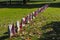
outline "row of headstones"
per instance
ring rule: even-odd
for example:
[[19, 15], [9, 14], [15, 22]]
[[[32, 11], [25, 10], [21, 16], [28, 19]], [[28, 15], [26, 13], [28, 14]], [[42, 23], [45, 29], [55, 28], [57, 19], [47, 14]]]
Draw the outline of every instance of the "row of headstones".
[[26, 24], [30, 23], [32, 20], [36, 18], [39, 13], [44, 11], [48, 6], [48, 4], [47, 4], [43, 6], [37, 10], [32, 13], [21, 19], [21, 22], [17, 21], [16, 24], [16, 26], [13, 25], [15, 24], [9, 24], [8, 27], [8, 33], [10, 38], [16, 35], [21, 33], [24, 26], [25, 28]]

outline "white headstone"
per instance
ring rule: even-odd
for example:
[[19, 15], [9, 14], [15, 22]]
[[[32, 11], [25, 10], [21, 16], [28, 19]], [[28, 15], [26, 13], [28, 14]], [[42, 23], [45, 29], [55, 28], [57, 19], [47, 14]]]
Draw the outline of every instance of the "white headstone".
[[27, 23], [30, 23], [29, 19], [29, 15], [28, 14]]
[[31, 17], [30, 15], [31, 18], [31, 22], [33, 18], [32, 13], [31, 12]]
[[34, 14], [36, 12], [33, 12], [32, 17], [33, 15], [33, 19], [35, 19]]
[[12, 30], [12, 24], [9, 24], [8, 29], [9, 27], [9, 34], [11, 38], [13, 35], [11, 28]]
[[17, 21], [17, 32], [21, 31], [20, 30], [20, 23], [21, 22]]

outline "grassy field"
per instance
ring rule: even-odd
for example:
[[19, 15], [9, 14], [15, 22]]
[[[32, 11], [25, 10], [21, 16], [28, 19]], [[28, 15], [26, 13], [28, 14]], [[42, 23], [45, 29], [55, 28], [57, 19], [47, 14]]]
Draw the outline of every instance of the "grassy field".
[[[8, 24], [13, 22], [14, 24], [17, 20], [21, 20], [22, 17], [24, 17], [30, 13], [31, 13], [39, 8], [36, 7], [34, 8], [0, 8], [0, 38], [6, 35], [3, 33], [7, 32], [7, 26]], [[35, 25], [31, 25], [28, 27], [33, 27], [31, 28], [38, 27], [36, 28], [40, 30], [40, 32], [42, 32], [43, 34], [49, 31], [46, 31], [49, 29], [45, 30], [43, 30], [40, 28], [46, 26], [51, 27], [47, 25], [53, 22], [60, 22], [60, 7], [56, 7], [52, 6], [50, 7], [49, 7], [43, 12], [38, 15], [39, 16], [35, 18], [37, 19], [33, 20]], [[35, 36], [31, 38], [33, 39], [31, 40], [38, 40], [36, 35], [36, 38]], [[20, 37], [16, 37], [18, 38], [14, 38], [13, 40], [20, 40]], [[31, 29], [26, 28], [29, 30]], [[8, 40], [7, 37], [6, 39]]]
[[1, 14], [0, 19], [0, 32], [2, 32], [3, 28], [1, 31], [1, 27], [4, 27], [4, 25], [8, 25], [8, 24], [13, 22], [14, 24], [18, 19], [20, 22], [21, 18], [22, 18], [29, 14], [30, 13], [31, 13], [37, 9], [38, 8], [29, 9], [25, 8], [27, 9], [17, 8], [0, 8], [0, 16]]

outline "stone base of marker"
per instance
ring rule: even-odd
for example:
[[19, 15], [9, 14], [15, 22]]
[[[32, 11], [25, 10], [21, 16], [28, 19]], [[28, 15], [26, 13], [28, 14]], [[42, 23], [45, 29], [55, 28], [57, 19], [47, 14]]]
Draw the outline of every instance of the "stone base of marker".
[[33, 18], [34, 19], [35, 19], [34, 15]]
[[25, 25], [23, 22], [22, 26], [24, 27]]
[[14, 37], [13, 36], [12, 32], [11, 34], [10, 32], [10, 38]]
[[32, 40], [30, 39], [32, 38], [28, 37], [24, 40]]
[[9, 38], [12, 39], [12, 38], [17, 36], [17, 34], [11, 34]]
[[28, 23], [30, 23], [29, 19], [27, 22]]
[[18, 31], [17, 34], [18, 37], [20, 35], [20, 31]]

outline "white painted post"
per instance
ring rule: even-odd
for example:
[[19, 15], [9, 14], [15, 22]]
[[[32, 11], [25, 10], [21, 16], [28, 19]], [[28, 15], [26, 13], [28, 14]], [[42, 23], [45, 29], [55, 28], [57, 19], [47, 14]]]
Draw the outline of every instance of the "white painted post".
[[12, 24], [9, 24], [8, 28], [9, 32], [8, 30], [9, 34], [10, 39], [13, 35], [11, 28], [12, 30]]
[[30, 23], [29, 18], [29, 14], [27, 17], [27, 23]]
[[30, 17], [32, 22], [33, 17], [31, 12]]
[[32, 13], [33, 19], [35, 19], [35, 15], [34, 17], [35, 12]]
[[17, 21], [17, 31], [19, 35], [20, 27], [20, 23], [21, 22]]

